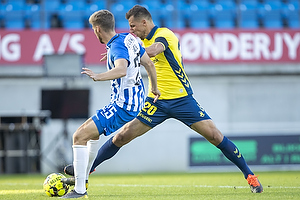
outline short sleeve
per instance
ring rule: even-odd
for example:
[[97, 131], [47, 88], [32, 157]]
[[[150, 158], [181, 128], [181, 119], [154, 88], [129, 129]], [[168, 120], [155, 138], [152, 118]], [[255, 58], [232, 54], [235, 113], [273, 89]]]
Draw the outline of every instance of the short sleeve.
[[143, 45], [139, 44], [140, 50], [140, 57], [142, 57], [143, 56], [145, 52], [145, 48], [141, 46]]
[[157, 37], [155, 40], [155, 42], [159, 42], [160, 43], [164, 46], [164, 50], [166, 50], [168, 47], [168, 43], [166, 39], [167, 38], [161, 37]]

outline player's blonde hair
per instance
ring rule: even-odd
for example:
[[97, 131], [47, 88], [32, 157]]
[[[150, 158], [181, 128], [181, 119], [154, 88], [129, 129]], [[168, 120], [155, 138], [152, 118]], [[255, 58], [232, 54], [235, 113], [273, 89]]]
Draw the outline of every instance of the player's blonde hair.
[[105, 32], [114, 31], [115, 29], [115, 20], [113, 15], [110, 11], [106, 10], [101, 10], [94, 12], [89, 18], [89, 22], [93, 27], [96, 26], [100, 26]]

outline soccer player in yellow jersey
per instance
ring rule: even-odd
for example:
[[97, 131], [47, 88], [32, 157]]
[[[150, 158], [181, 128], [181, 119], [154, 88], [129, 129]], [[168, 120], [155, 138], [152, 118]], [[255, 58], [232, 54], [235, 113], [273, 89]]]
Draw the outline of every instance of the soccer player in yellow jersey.
[[154, 25], [151, 15], [147, 9], [137, 4], [126, 13], [126, 18], [129, 22], [130, 32], [133, 33], [141, 39], [143, 43], [147, 53], [154, 63], [156, 68], [158, 88], [161, 94], [157, 101], [153, 104], [154, 95], [149, 93], [145, 102], [145, 106], [140, 112], [136, 118], [124, 125], [122, 129], [113, 137], [104, 144], [99, 151], [91, 171], [102, 162], [114, 156], [121, 147], [137, 137], [142, 135], [164, 121], [169, 118], [174, 118], [180, 121], [207, 139], [211, 143], [221, 150], [224, 155], [241, 170], [253, 193], [261, 193], [263, 188], [259, 181], [250, 169], [236, 146], [216, 128], [215, 124], [203, 108], [197, 102], [194, 98], [192, 88], [187, 76], [184, 71], [179, 45], [179, 41], [173, 32], [166, 28], [160, 28]]

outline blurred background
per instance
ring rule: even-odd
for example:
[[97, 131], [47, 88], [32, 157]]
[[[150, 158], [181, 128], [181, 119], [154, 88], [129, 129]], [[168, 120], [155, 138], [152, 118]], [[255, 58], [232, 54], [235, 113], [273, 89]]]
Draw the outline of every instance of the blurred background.
[[[89, 15], [100, 9], [108, 9], [115, 15], [117, 32], [125, 32], [130, 30], [124, 14], [133, 6], [137, 4], [145, 6], [151, 13], [155, 24], [160, 27], [169, 27], [179, 38], [186, 72], [192, 84], [195, 97], [212, 118], [221, 132], [235, 142], [240, 149], [251, 168], [258, 171], [279, 170], [299, 170], [300, 162], [300, 41], [299, 0], [107, 0], [0, 0], [0, 174], [9, 173], [48, 173], [62, 171], [63, 166], [72, 162], [72, 134], [85, 120], [110, 101], [110, 82], [95, 82], [80, 74], [82, 66], [86, 66], [99, 73], [106, 71], [105, 63], [99, 62], [106, 47], [98, 42], [88, 22]], [[98, 167], [96, 173], [182, 172], [227, 171], [238, 171], [216, 148], [190, 129], [174, 119], [170, 119], [122, 148], [115, 157]], [[145, 71], [142, 67], [144, 82], [148, 83]], [[109, 137], [101, 136], [103, 144]]]

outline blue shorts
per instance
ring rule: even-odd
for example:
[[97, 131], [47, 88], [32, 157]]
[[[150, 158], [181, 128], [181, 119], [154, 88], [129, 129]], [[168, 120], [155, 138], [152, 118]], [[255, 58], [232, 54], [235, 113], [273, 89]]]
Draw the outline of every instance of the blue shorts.
[[96, 114], [92, 116], [92, 118], [97, 127], [99, 134], [103, 134], [107, 136], [116, 131], [128, 122], [132, 120], [136, 117], [139, 112], [128, 111], [121, 108], [117, 105], [114, 103], [106, 106], [101, 109], [96, 111]]
[[174, 118], [182, 122], [190, 127], [193, 123], [207, 119], [211, 119], [205, 111], [197, 102], [192, 95], [189, 95], [184, 97], [175, 99], [167, 100], [159, 100], [155, 103], [153, 103], [153, 98], [147, 97], [146, 99], [144, 108], [140, 112], [137, 117], [137, 119], [144, 123], [152, 128], [166, 120], [170, 118]]

